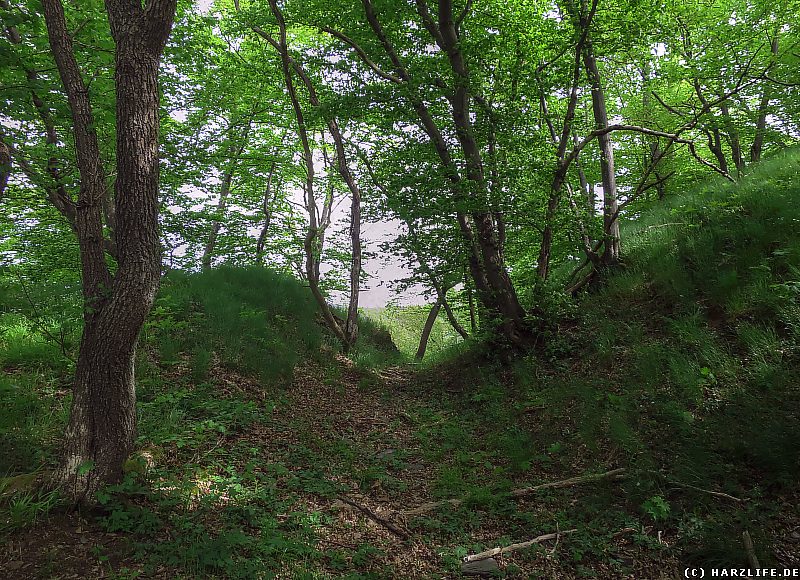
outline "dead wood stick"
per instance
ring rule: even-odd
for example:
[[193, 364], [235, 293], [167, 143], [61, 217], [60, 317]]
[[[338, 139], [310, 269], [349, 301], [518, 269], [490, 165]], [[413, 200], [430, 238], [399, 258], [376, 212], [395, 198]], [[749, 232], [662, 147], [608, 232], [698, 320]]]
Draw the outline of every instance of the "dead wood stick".
[[720, 498], [725, 499], [739, 503], [743, 502], [744, 500], [740, 498], [721, 492], [710, 490], [705, 489], [688, 484], [677, 482], [672, 480], [668, 480], [668, 484], [674, 485], [678, 487], [685, 488], [704, 493]]
[[[568, 487], [611, 478], [623, 478], [626, 471], [623, 467], [602, 473], [579, 476], [559, 481], [547, 483], [531, 487], [517, 489], [509, 492], [510, 497], [515, 498], [519, 498], [534, 494], [542, 490]], [[414, 516], [426, 513], [447, 505], [458, 507], [466, 500], [462, 499], [450, 499], [426, 503], [414, 508], [402, 511], [403, 515], [408, 516]]]
[[472, 562], [527, 548], [534, 545], [553, 539], [559, 540], [560, 536], [577, 532], [577, 529], [569, 529], [569, 530], [541, 535], [529, 541], [513, 544], [503, 547], [498, 547], [473, 555], [469, 555], [464, 558], [464, 562]]
[[625, 476], [626, 468], [619, 468], [602, 473], [579, 476], [559, 481], [547, 483], [531, 487], [512, 490], [510, 493], [511, 497], [517, 498], [527, 496], [546, 489], [554, 489], [567, 487], [611, 478], [619, 479]]
[[742, 537], [745, 549], [751, 569], [760, 569], [761, 567], [755, 552], [754, 546], [749, 532], [745, 530], [742, 534]]
[[381, 525], [399, 537], [404, 540], [408, 540], [410, 536], [407, 532], [387, 519], [380, 516], [369, 508], [354, 501], [346, 496], [341, 496], [340, 500], [352, 506], [360, 511], [375, 522]]

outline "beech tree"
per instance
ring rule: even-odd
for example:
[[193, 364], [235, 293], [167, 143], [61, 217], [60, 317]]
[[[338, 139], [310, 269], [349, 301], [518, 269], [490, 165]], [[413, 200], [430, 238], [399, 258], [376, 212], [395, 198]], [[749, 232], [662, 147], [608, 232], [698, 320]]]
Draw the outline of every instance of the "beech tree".
[[137, 338], [155, 297], [161, 272], [161, 251], [158, 220], [159, 154], [159, 62], [171, 30], [177, 0], [153, 0], [145, 4], [124, 0], [106, 0], [106, 8], [115, 48], [116, 122], [116, 173], [113, 196], [117, 266], [112, 273], [105, 253], [102, 206], [110, 183], [102, 162], [91, 101], [75, 55], [61, 0], [43, 0], [42, 4], [52, 53], [68, 100], [72, 120], [80, 182], [78, 198], [74, 204], [76, 233], [80, 250], [84, 303], [84, 328], [76, 367], [72, 406], [64, 440], [63, 459], [56, 476], [57, 483], [77, 502], [89, 501], [100, 486], [122, 479], [123, 465], [134, 449], [136, 402], [134, 379], [134, 361]]

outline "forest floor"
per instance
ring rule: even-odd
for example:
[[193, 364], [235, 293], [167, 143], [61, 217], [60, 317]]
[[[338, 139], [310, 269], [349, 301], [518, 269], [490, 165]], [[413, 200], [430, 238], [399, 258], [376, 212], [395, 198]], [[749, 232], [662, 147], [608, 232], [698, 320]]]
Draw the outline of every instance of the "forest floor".
[[[302, 364], [286, 387], [267, 392], [259, 382], [212, 364], [206, 383], [193, 385], [187, 364], [177, 363], [142, 395], [143, 412], [155, 415], [141, 424], [148, 469], [102, 498], [104, 506], [97, 514], [52, 513], [36, 525], [7, 535], [0, 556], [0, 576], [10, 578], [177, 578], [181, 577], [378, 578], [461, 578], [462, 556], [575, 528], [579, 530], [488, 561], [485, 576], [536, 578], [683, 578], [674, 526], [643, 518], [627, 497], [621, 481], [612, 478], [511, 498], [507, 491], [621, 467], [612, 450], [577, 448], [568, 453], [555, 442], [533, 460], [514, 464], [515, 446], [534, 443], [529, 438], [497, 444], [493, 415], [507, 405], [496, 392], [463, 383], [455, 366], [421, 372], [406, 366], [365, 372], [337, 354], [334, 364]], [[783, 565], [800, 565], [795, 555], [799, 522], [776, 518], [786, 549]], [[467, 498], [459, 507], [445, 506], [414, 517], [403, 513], [433, 500]], [[536, 430], [539, 409], [534, 405], [521, 410]], [[723, 509], [737, 509], [735, 502], [708, 496]], [[543, 442], [559, 435], [542, 432]], [[799, 498], [783, 497], [788, 507]]]

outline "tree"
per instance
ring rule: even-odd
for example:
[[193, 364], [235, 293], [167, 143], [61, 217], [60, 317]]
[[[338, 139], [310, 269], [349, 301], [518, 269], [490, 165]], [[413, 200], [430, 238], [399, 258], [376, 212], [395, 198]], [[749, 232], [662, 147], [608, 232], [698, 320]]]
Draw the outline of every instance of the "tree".
[[138, 336], [155, 296], [161, 272], [161, 250], [158, 231], [159, 141], [159, 98], [158, 79], [160, 58], [170, 33], [177, 0], [152, 0], [145, 5], [124, 0], [107, 0], [106, 5], [115, 50], [116, 120], [116, 178], [114, 182], [114, 206], [116, 222], [117, 267], [113, 274], [106, 259], [103, 241], [102, 203], [107, 187], [91, 103], [75, 56], [61, 0], [42, 0], [50, 45], [70, 107], [81, 184], [76, 210], [76, 232], [80, 249], [84, 304], [84, 327], [76, 369], [72, 407], [65, 435], [63, 459], [56, 477], [68, 496], [79, 502], [89, 501], [100, 486], [122, 480], [124, 463], [133, 450], [136, 418], [134, 374], [135, 349]]

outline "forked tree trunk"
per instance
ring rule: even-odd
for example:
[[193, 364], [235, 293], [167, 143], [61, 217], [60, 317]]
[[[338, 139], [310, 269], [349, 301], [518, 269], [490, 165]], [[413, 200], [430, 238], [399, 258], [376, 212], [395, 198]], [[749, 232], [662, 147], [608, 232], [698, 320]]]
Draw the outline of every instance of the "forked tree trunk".
[[115, 44], [116, 120], [117, 124], [115, 202], [118, 266], [113, 279], [106, 264], [102, 236], [102, 204], [106, 186], [90, 102], [75, 58], [61, 0], [42, 0], [51, 48], [65, 89], [72, 115], [81, 188], [75, 224], [81, 255], [84, 302], [84, 328], [76, 370], [71, 412], [65, 434], [63, 458], [55, 478], [66, 494], [77, 503], [91, 502], [95, 492], [104, 485], [122, 480], [124, 463], [132, 451], [135, 437], [135, 408], [134, 365], [136, 340], [157, 292], [161, 266], [161, 251], [158, 230], [158, 189], [159, 93], [157, 83], [160, 57], [169, 34], [176, 7], [176, 0], [153, 0], [144, 8], [113, 0], [105, 2]]
[[[440, 160], [452, 187], [454, 201], [458, 204], [471, 201], [478, 209], [468, 214], [461, 209], [456, 210], [456, 216], [464, 240], [469, 266], [480, 300], [499, 322], [499, 332], [509, 342], [523, 348], [532, 346], [538, 338], [526, 318], [526, 313], [520, 303], [503, 259], [501, 238], [491, 212], [488, 186], [483, 171], [482, 155], [473, 131], [470, 110], [469, 73], [458, 38], [459, 20], [454, 19], [452, 1], [442, 0], [438, 3], [438, 23], [434, 21], [426, 2], [420, 0], [416, 2], [417, 10], [433, 40], [446, 55], [455, 79], [449, 99], [455, 132], [465, 163], [465, 180], [461, 175], [450, 151], [450, 146], [439, 128], [421, 94], [415, 87], [403, 92], [419, 118], [420, 126], [428, 136]], [[383, 72], [358, 47], [359, 56], [384, 79], [406, 87], [412, 85], [411, 78], [381, 24], [371, 0], [363, 0], [365, 15], [369, 24], [392, 64], [394, 75]], [[352, 41], [340, 35], [339, 38], [356, 47]]]
[[319, 286], [319, 269], [326, 227], [330, 224], [333, 199], [333, 185], [324, 209], [322, 219], [318, 219], [316, 202], [314, 198], [314, 165], [303, 108], [298, 97], [292, 73], [298, 76], [306, 88], [311, 105], [319, 111], [321, 104], [313, 83], [301, 64], [293, 59], [289, 53], [287, 42], [287, 28], [283, 14], [276, 0], [269, 0], [270, 8], [279, 28], [279, 41], [258, 27], [251, 28], [264, 38], [279, 52], [285, 82], [295, 115], [303, 149], [306, 168], [306, 181], [305, 185], [306, 205], [309, 216], [309, 226], [304, 242], [306, 258], [306, 275], [312, 294], [319, 306], [323, 320], [340, 342], [344, 353], [348, 353], [358, 337], [358, 307], [362, 262], [361, 239], [361, 194], [347, 161], [343, 137], [337, 121], [334, 117], [326, 118], [326, 124], [334, 142], [338, 171], [351, 193], [351, 207], [350, 236], [351, 240], [350, 295], [347, 318], [343, 321], [333, 313]]
[[578, 102], [581, 57], [588, 40], [590, 26], [596, 12], [598, 0], [592, 0], [591, 8], [585, 0], [579, 6], [568, 1], [567, 9], [577, 21], [577, 25], [580, 35], [575, 47], [575, 57], [569, 99], [564, 117], [560, 137], [557, 133], [548, 109], [545, 93], [540, 93], [540, 102], [541, 112], [549, 131], [552, 142], [556, 149], [557, 165], [552, 180], [545, 213], [545, 219], [537, 262], [537, 275], [542, 281], [549, 277], [554, 228], [554, 223], [562, 189], [566, 183], [569, 164], [567, 157], [567, 149]]
[[720, 110], [722, 115], [722, 119], [726, 132], [726, 137], [731, 151], [733, 163], [737, 171], [737, 177], [740, 177], [744, 170], [744, 159], [738, 130], [731, 115], [727, 102], [723, 101], [720, 105]]

